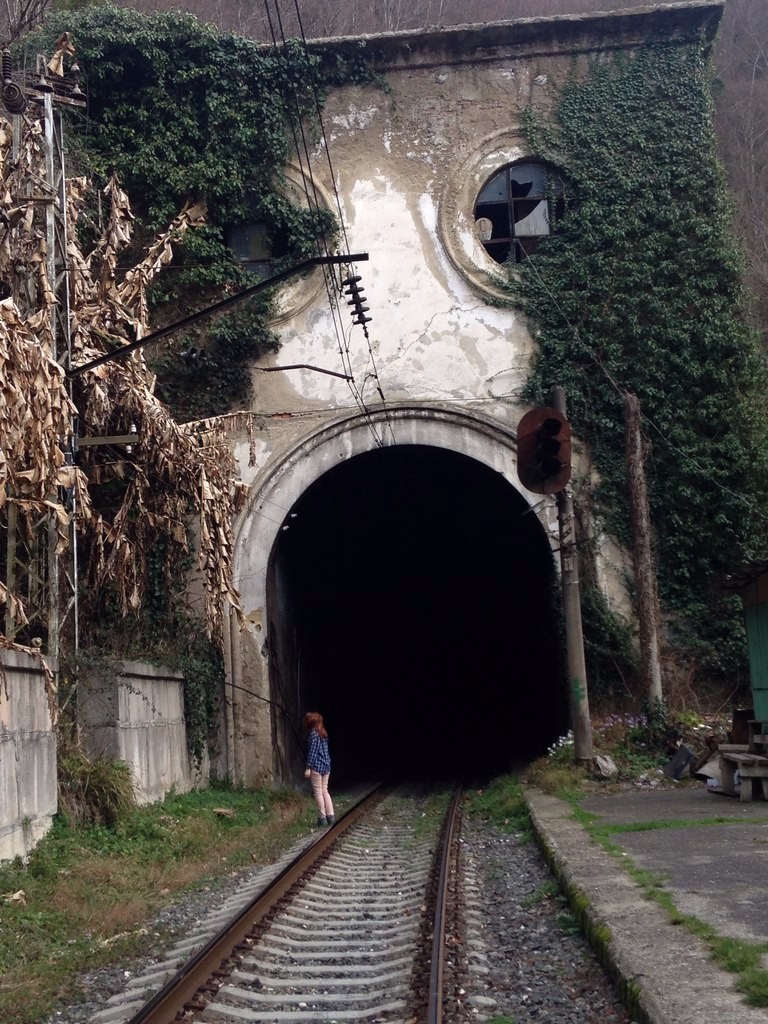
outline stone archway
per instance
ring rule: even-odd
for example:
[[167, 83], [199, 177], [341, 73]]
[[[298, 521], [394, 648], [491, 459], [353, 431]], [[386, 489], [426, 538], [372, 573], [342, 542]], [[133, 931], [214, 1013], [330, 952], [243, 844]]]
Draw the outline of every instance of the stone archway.
[[427, 449], [453, 454], [481, 468], [489, 484], [511, 492], [541, 536], [541, 544], [551, 553], [557, 546], [557, 519], [555, 501], [528, 494], [516, 480], [516, 437], [510, 429], [475, 413], [422, 405], [405, 405], [373, 411], [369, 416], [350, 414], [327, 423], [290, 449], [275, 455], [253, 487], [249, 505], [241, 517], [235, 552], [235, 580], [248, 621], [245, 631], [232, 630], [228, 662], [230, 710], [228, 725], [230, 774], [237, 780], [251, 784], [295, 778], [297, 749], [295, 684], [298, 670], [293, 661], [291, 631], [297, 625], [283, 574], [274, 570], [272, 560], [283, 533], [292, 528], [291, 512], [313, 486], [346, 463], [382, 450], [375, 438], [383, 436], [393, 443], [385, 451]]

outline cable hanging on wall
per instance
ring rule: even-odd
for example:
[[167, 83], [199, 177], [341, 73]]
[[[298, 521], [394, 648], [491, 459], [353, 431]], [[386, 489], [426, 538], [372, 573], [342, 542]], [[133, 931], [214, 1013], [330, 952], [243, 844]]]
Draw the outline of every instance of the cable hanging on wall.
[[[345, 288], [352, 279], [359, 287], [360, 277], [351, 263], [346, 276], [341, 271], [337, 277], [332, 267], [325, 268], [325, 285], [339, 354], [353, 399], [363, 415], [378, 447], [385, 446], [384, 435], [378, 431], [371, 412], [353, 374], [348, 331], [340, 320], [339, 304], [346, 296], [352, 308], [352, 326], [361, 326], [368, 350], [368, 361], [373, 369], [372, 374], [366, 372], [366, 380], [372, 375], [376, 381], [378, 395], [384, 407], [385, 424], [392, 443], [396, 442], [383, 391], [380, 383], [374, 354], [367, 325], [373, 317], [365, 317], [368, 307], [359, 315], [356, 297]], [[323, 149], [327, 160], [337, 219], [345, 251], [350, 253], [350, 247], [323, 120], [318, 88], [311, 68], [312, 64], [297, 0], [292, 1], [306, 63], [309, 87], [311, 91]], [[313, 171], [309, 144], [307, 140], [298, 92], [294, 89], [293, 118], [291, 130], [308, 208], [318, 214], [321, 209], [320, 195]], [[287, 41], [283, 17], [279, 0], [265, 0], [265, 9], [274, 48], [278, 54]], [[327, 236], [323, 233], [318, 235], [316, 241], [318, 252], [329, 252]]]

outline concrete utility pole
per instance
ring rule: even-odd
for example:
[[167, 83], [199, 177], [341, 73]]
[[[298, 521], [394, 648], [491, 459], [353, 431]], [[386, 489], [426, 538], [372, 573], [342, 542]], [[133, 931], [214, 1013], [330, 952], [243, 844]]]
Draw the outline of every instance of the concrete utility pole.
[[637, 597], [638, 628], [640, 643], [641, 669], [651, 707], [663, 700], [659, 637], [659, 608], [652, 540], [652, 534], [645, 467], [645, 446], [643, 441], [639, 400], [635, 395], [625, 392], [624, 403], [626, 459], [630, 502], [630, 515], [633, 533], [632, 555]]
[[[578, 557], [576, 547], [572, 490], [567, 484], [557, 495], [559, 519], [562, 590], [566, 633], [571, 723], [574, 736], [574, 761], [585, 764], [593, 760], [593, 746], [585, 661], [580, 596]], [[555, 387], [552, 392], [551, 404], [561, 415], [566, 416], [565, 393], [563, 387]]]

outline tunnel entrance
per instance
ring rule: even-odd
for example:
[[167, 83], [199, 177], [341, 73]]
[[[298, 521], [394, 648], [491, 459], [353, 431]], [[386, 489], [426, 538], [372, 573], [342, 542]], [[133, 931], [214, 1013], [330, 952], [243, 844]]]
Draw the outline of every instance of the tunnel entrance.
[[[463, 772], [475, 780], [506, 771], [538, 755], [569, 727], [559, 587], [552, 552], [543, 527], [525, 499], [497, 472], [464, 455], [431, 446], [400, 445], [357, 455], [318, 478], [293, 505], [277, 538], [270, 563], [268, 593], [272, 698], [295, 724], [306, 710], [321, 710], [330, 735], [335, 785], [401, 773], [420, 777], [447, 778]], [[287, 773], [296, 775], [304, 765], [294, 736], [295, 755]]]

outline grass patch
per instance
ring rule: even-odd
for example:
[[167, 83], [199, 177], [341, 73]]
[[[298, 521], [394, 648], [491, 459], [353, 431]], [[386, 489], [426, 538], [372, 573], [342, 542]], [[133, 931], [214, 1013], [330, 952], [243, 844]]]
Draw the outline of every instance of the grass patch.
[[492, 823], [502, 831], [520, 833], [525, 837], [532, 837], [530, 817], [520, 781], [515, 775], [504, 775], [494, 779], [486, 787], [468, 792], [465, 808], [467, 813], [478, 816]]
[[526, 775], [527, 783], [537, 787], [544, 792], [570, 801], [583, 797], [588, 788], [589, 774], [587, 769], [570, 761], [564, 762], [559, 758], [549, 758], [545, 757], [533, 762], [528, 769]]
[[[451, 789], [430, 793], [423, 805], [421, 813], [414, 822], [413, 835], [411, 842], [413, 846], [425, 839], [433, 839], [437, 830], [442, 823], [446, 813], [452, 794]], [[379, 807], [378, 811], [385, 818], [389, 817], [396, 819], [401, 809], [405, 809], [410, 818], [415, 801], [410, 797], [401, 797], [390, 794], [386, 803]]]
[[80, 747], [71, 742], [64, 742], [59, 750], [57, 779], [58, 791], [58, 810], [63, 819], [74, 825], [101, 824], [112, 825], [135, 806], [135, 802], [131, 770], [126, 763], [105, 758], [89, 758]]
[[741, 973], [759, 968], [765, 948], [736, 939], [728, 938], [718, 938], [713, 935], [709, 943], [712, 950], [719, 964], [731, 973]]
[[749, 968], [741, 973], [736, 985], [737, 990], [744, 995], [747, 1004], [754, 1007], [768, 1007], [768, 971], [757, 968]]
[[525, 909], [529, 909], [547, 901], [560, 897], [560, 888], [556, 881], [552, 879], [544, 882], [537, 886], [533, 893], [520, 902], [520, 906]]
[[567, 936], [579, 936], [583, 933], [578, 920], [574, 914], [569, 911], [564, 911], [557, 916], [557, 923], [563, 933]]
[[[122, 807], [111, 824], [72, 825], [60, 816], [24, 866], [19, 859], [0, 863], [0, 1020], [13, 1024], [36, 1024], [60, 1007], [78, 1001], [78, 976], [146, 950], [148, 942], [145, 921], [180, 894], [250, 865], [268, 863], [314, 825], [314, 809], [307, 797], [288, 789], [251, 791], [220, 786], [197, 793], [168, 796], [165, 801], [140, 808]], [[154, 933], [150, 942], [155, 947], [164, 936]]]

